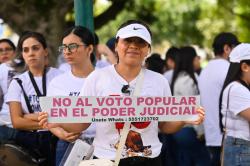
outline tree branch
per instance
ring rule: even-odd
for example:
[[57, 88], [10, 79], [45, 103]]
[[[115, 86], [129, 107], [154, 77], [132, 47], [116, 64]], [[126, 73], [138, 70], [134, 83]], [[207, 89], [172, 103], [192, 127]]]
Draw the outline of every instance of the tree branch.
[[115, 19], [116, 17], [124, 8], [127, 2], [131, 1], [129, 0], [112, 0], [112, 5], [104, 12], [98, 16], [94, 18], [94, 25], [95, 29], [99, 29], [100, 28], [105, 24], [106, 24], [111, 20]]

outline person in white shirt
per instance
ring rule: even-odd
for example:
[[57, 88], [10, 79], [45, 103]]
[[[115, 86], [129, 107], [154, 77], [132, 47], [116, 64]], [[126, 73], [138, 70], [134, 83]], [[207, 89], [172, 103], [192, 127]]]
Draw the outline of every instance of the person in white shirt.
[[0, 144], [11, 141], [15, 141], [15, 138], [17, 131], [16, 129], [13, 129], [10, 117], [9, 108], [7, 104], [6, 103], [6, 98], [7, 90], [12, 79], [17, 73], [14, 68], [11, 67], [11, 62], [15, 56], [16, 48], [14, 44], [8, 39], [1, 39], [0, 42], [0, 57], [2, 58], [1, 62], [5, 62], [0, 65], [0, 93], [1, 102], [0, 100]]
[[[69, 66], [69, 70], [63, 74], [53, 79], [50, 83], [48, 89], [48, 96], [79, 96], [81, 88], [84, 84], [86, 78], [94, 69], [90, 58], [93, 51], [94, 45], [94, 40], [92, 32], [86, 28], [79, 26], [78, 26], [67, 29], [65, 32], [62, 39], [62, 44], [59, 48], [59, 50], [64, 56], [64, 58]], [[73, 132], [71, 133], [66, 131], [62, 128], [58, 127], [59, 128], [53, 128], [49, 130], [54, 134], [60, 139], [57, 143], [56, 152], [56, 166], [60, 165], [61, 162], [69, 144], [71, 142], [75, 141], [80, 136], [81, 132]], [[85, 140], [90, 140], [94, 138], [95, 134], [95, 128], [93, 124], [83, 135]]]
[[227, 166], [244, 165], [250, 165], [250, 159], [249, 161], [250, 151], [250, 124], [249, 126], [250, 118], [250, 43], [242, 43], [233, 49], [229, 56], [230, 61], [230, 65], [228, 71], [221, 93], [220, 104], [221, 108], [221, 112], [223, 116], [222, 120], [225, 133], [223, 144], [224, 148], [224, 152], [223, 165]]
[[[170, 96], [171, 92], [167, 81], [161, 74], [150, 71], [146, 69], [142, 69], [142, 64], [144, 60], [149, 53], [151, 48], [151, 33], [149, 27], [143, 22], [134, 20], [130, 20], [122, 24], [118, 30], [116, 37], [116, 47], [115, 49], [119, 58], [118, 64], [94, 71], [87, 78], [81, 91], [81, 95], [86, 96], [91, 96], [128, 95], [129, 93], [133, 93], [140, 71], [144, 72], [144, 81], [141, 88], [141, 96]], [[186, 122], [163, 122], [159, 123], [154, 121], [148, 122], [132, 123], [130, 132], [129, 132], [127, 141], [121, 161], [119, 165], [133, 166], [138, 165], [149, 166], [153, 165], [157, 166], [162, 164], [161, 163], [159, 156], [161, 149], [161, 144], [158, 138], [158, 129], [166, 133], [177, 132]], [[116, 149], [120, 136], [120, 131], [123, 127], [124, 123], [111, 123], [101, 122], [96, 124], [96, 135], [94, 141], [94, 156], [97, 158], [103, 158], [113, 160], [115, 159]], [[47, 119], [48, 114], [44, 112], [39, 115], [40, 125], [51, 128], [52, 127], [60, 126], [67, 130], [76, 132], [84, 130], [91, 124], [48, 124]], [[196, 121], [188, 122], [193, 124], [197, 124], [201, 123], [204, 117], [204, 112], [202, 109], [198, 109], [199, 113], [199, 117]], [[124, 85], [128, 88], [125, 92]], [[135, 140], [135, 142], [132, 141], [128, 142], [128, 140]]]
[[178, 60], [179, 52], [179, 48], [173, 46], [169, 48], [166, 53], [165, 58], [166, 67], [167, 71], [165, 71], [163, 75], [164, 75], [164, 77], [168, 80], [169, 84], [171, 84], [173, 75], [173, 72], [176, 65], [176, 61]]
[[[210, 161], [209, 154], [203, 140], [200, 139], [203, 133], [203, 125], [197, 126], [187, 125], [179, 131], [172, 135], [174, 140], [173, 143], [176, 147], [172, 150], [175, 155], [177, 163], [176, 165], [181, 166], [183, 165], [188, 166], [196, 165], [197, 166], [210, 166]], [[174, 96], [194, 96], [199, 95], [198, 85], [197, 78], [198, 77], [195, 72], [194, 62], [197, 54], [194, 48], [190, 46], [180, 47], [179, 54], [179, 58], [176, 64], [171, 85], [171, 89]]]
[[219, 99], [221, 88], [222, 90], [223, 83], [226, 77], [227, 71], [229, 66], [228, 57], [230, 53], [234, 46], [235, 46], [239, 43], [237, 37], [231, 33], [223, 33], [218, 34], [215, 38], [213, 42], [213, 49], [215, 56], [215, 58], [209, 61], [208, 65], [204, 68], [199, 76], [198, 80], [198, 84], [200, 93], [201, 100], [201, 104], [206, 111], [206, 115], [204, 123], [205, 139], [210, 155], [212, 165], [216, 166], [220, 166], [220, 158], [222, 135], [219, 123]]
[[14, 78], [11, 82], [7, 93], [7, 97], [6, 101], [9, 105], [12, 123], [13, 127], [19, 130], [16, 137], [16, 142], [34, 153], [30, 154], [35, 154], [37, 149], [39, 152], [39, 158], [45, 158], [44, 165], [53, 165], [53, 154], [51, 148], [51, 136], [50, 132], [42, 130], [38, 123], [38, 114], [41, 110], [39, 103], [39, 97], [46, 96], [47, 92], [47, 88], [49, 83], [53, 78], [61, 73], [60, 71], [54, 68], [47, 67], [47, 63], [48, 53], [47, 44], [43, 35], [37, 32], [27, 31], [20, 36], [18, 43], [18, 51], [23, 58], [29, 70]]

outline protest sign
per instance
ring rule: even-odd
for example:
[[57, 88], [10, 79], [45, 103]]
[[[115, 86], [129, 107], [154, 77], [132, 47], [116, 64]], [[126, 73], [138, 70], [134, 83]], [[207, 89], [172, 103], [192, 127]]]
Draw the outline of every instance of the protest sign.
[[133, 122], [156, 121], [189, 121], [196, 120], [198, 115], [196, 110], [200, 103], [200, 99], [199, 96], [184, 96], [152, 97], [119, 96], [97, 97], [77, 97], [57, 96], [52, 97], [40, 97], [40, 105], [43, 111], [48, 112], [49, 116], [48, 122], [53, 123], [79, 123], [102, 122], [122, 122], [129, 121]]

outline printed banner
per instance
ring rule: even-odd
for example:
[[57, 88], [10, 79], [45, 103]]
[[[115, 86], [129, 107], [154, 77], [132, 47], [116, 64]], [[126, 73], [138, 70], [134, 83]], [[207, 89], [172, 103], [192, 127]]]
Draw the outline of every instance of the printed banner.
[[48, 122], [53, 123], [78, 123], [101, 122], [122, 122], [129, 121], [133, 122], [156, 121], [187, 121], [196, 120], [198, 117], [196, 110], [200, 103], [200, 96], [184, 96], [152, 97], [119, 96], [99, 97], [78, 97], [56, 96], [53, 97], [40, 97], [40, 105], [42, 110], [48, 112], [49, 116]]

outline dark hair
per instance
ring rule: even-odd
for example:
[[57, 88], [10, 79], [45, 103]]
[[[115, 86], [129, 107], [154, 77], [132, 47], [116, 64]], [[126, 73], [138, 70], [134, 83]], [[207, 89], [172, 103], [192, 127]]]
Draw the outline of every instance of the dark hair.
[[106, 44], [112, 52], [115, 52], [115, 39], [116, 41], [115, 37], [113, 37], [109, 39], [106, 43]]
[[18, 53], [21, 53], [22, 51], [22, 46], [24, 41], [29, 38], [35, 38], [43, 47], [45, 49], [47, 48], [47, 44], [45, 38], [41, 33], [32, 31], [24, 31], [21, 35], [18, 42], [17, 49]]
[[161, 54], [156, 53], [152, 53], [154, 54], [151, 54], [151, 56], [147, 58], [145, 62], [147, 67], [147, 69], [157, 72], [162, 74], [163, 73], [164, 65], [164, 59], [163, 61], [160, 55]]
[[174, 62], [176, 60], [176, 56], [178, 56], [179, 52], [179, 48], [173, 46], [169, 48], [166, 52], [165, 57], [165, 61], [167, 61], [167, 59], [172, 59]]
[[239, 44], [239, 42], [237, 38], [234, 34], [227, 32], [223, 32], [219, 34], [215, 37], [215, 38], [212, 45], [214, 53], [217, 56], [222, 56], [222, 55], [224, 51], [224, 46], [227, 45], [232, 48], [233, 47]]
[[[73, 27], [72, 27], [66, 30], [63, 35], [62, 39], [69, 35], [69, 34], [73, 34], [79, 37], [83, 43], [87, 45], [87, 46], [92, 45], [93, 45], [93, 47], [99, 43], [99, 39], [97, 35], [92, 33], [88, 28], [81, 26], [75, 26]], [[90, 58], [91, 61], [93, 65], [97, 62], [96, 61], [95, 55], [92, 51]]]
[[174, 88], [174, 84], [180, 72], [183, 71], [187, 72], [187, 73], [193, 80], [196, 85], [197, 85], [197, 81], [195, 77], [194, 70], [193, 61], [196, 56], [197, 56], [196, 52], [194, 48], [190, 46], [187, 46], [180, 48], [179, 54], [180, 53], [178, 60], [176, 61], [176, 65], [174, 70], [171, 85], [171, 89], [173, 93]]
[[15, 52], [16, 48], [16, 47], [12, 41], [8, 39], [4, 38], [5, 39], [0, 39], [0, 43], [8, 43], [9, 45], [9, 47], [10, 45]]
[[95, 32], [94, 35], [94, 45], [98, 45], [99, 43], [99, 38], [97, 34]]
[[235, 81], [239, 81], [244, 85], [242, 86], [246, 86], [249, 90], [249, 88], [244, 82], [243, 84], [241, 79], [242, 75], [241, 66], [243, 63], [249, 64], [247, 65], [250, 65], [250, 60], [243, 60], [239, 63], [233, 63], [231, 62], [227, 73], [226, 78], [223, 85], [222, 89], [220, 93], [219, 102], [219, 112], [220, 126], [221, 132], [223, 132], [222, 115], [221, 111], [222, 107], [222, 101], [223, 93], [225, 89], [231, 82]]
[[69, 34], [73, 34], [79, 37], [84, 44], [89, 45], [93, 45], [94, 47], [95, 43], [94, 35], [88, 28], [80, 26], [79, 26], [76, 26], [72, 27], [66, 30], [63, 35], [62, 39], [69, 35]]

